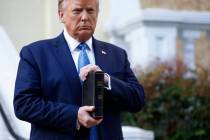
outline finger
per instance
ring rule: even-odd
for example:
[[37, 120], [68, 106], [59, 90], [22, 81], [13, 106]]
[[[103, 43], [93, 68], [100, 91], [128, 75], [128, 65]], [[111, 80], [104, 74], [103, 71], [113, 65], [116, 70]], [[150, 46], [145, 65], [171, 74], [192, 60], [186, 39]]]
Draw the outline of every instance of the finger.
[[91, 117], [88, 122], [90, 126], [91, 125], [97, 125], [101, 123], [103, 119], [97, 120], [99, 119], [95, 119]]
[[82, 120], [82, 125], [86, 127], [87, 128], [89, 128], [94, 125], [94, 122], [90, 120], [92, 119], [90, 115], [86, 115], [84, 118], [83, 122]]
[[103, 120], [104, 119], [101, 119], [97, 120], [97, 125], [101, 123]]
[[96, 71], [102, 71], [98, 65], [97, 66]]
[[92, 65], [88, 65], [87, 68], [88, 72], [92, 71], [96, 71], [98, 67], [97, 65], [91, 64]]
[[94, 125], [94, 121], [92, 121], [92, 117], [90, 115], [88, 111], [90, 111], [94, 109], [94, 107], [88, 106], [83, 106], [85, 107], [80, 107], [78, 113], [78, 120], [80, 124], [87, 128], [88, 128], [93, 125]]
[[98, 121], [93, 118], [88, 114], [87, 113], [84, 117], [83, 115], [84, 119], [82, 122], [83, 126], [87, 127], [85, 128], [89, 128], [92, 127], [94, 125], [98, 125], [99, 123], [99, 121]]
[[83, 106], [82, 108], [87, 112], [92, 112], [93, 111], [95, 107], [93, 106]]
[[91, 66], [87, 67], [87, 71], [89, 72], [94, 71], [96, 71], [97, 67], [96, 65], [89, 65]]
[[97, 71], [101, 71], [100, 67], [98, 65], [90, 64], [88, 65], [87, 65], [83, 67], [82, 67], [80, 71], [84, 72], [88, 72], [87, 73], [91, 71], [95, 71], [93, 72]]
[[84, 81], [86, 78], [88, 74], [88, 71], [85, 69], [84, 69], [80, 71], [79, 76], [82, 81]]
[[86, 80], [86, 74], [80, 73], [79, 76], [82, 81]]
[[90, 64], [88, 65], [87, 65], [81, 68], [80, 71], [79, 76], [82, 81], [85, 81], [87, 76], [89, 72], [93, 71], [94, 72], [98, 71], [102, 71], [98, 65]]
[[88, 75], [89, 71], [91, 71], [92, 70], [94, 66], [91, 65], [93, 64], [88, 64], [90, 65], [87, 65], [83, 67], [80, 69], [80, 73], [79, 74], [82, 79], [83, 79]]

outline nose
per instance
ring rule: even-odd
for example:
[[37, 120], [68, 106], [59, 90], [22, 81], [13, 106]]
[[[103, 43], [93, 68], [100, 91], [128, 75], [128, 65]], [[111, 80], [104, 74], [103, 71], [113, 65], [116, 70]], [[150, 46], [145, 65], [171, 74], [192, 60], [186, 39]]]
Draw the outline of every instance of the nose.
[[88, 20], [88, 14], [84, 9], [83, 13], [82, 11], [81, 20], [84, 22]]

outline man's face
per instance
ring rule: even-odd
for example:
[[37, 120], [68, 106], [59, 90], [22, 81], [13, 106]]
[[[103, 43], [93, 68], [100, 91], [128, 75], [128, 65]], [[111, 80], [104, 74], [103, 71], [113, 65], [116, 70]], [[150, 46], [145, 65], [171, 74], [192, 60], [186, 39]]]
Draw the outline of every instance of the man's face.
[[98, 5], [97, 0], [67, 0], [67, 1], [63, 3], [63, 7], [62, 10], [59, 11], [59, 16], [61, 20], [64, 24], [69, 34], [74, 38], [80, 42], [83, 42], [89, 39], [93, 34], [96, 26], [98, 13]]

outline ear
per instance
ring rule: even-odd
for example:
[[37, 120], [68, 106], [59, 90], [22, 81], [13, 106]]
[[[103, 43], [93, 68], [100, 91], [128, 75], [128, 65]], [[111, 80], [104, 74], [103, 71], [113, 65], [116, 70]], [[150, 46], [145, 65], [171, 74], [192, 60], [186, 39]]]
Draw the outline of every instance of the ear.
[[60, 21], [61, 22], [63, 23], [64, 21], [64, 12], [61, 10], [59, 10], [58, 13]]

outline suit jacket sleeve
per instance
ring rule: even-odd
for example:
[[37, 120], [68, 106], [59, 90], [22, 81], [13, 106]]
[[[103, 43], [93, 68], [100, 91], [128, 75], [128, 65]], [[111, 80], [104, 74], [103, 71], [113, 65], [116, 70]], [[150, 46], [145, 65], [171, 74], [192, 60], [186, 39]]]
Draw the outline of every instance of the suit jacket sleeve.
[[38, 65], [36, 65], [36, 63], [30, 50], [26, 48], [23, 48], [20, 54], [20, 59], [17, 76], [15, 87], [14, 104], [14, 108], [16, 116], [20, 119], [26, 121], [30, 122], [34, 124], [46, 127], [53, 129], [69, 131], [76, 131], [76, 126], [77, 114], [79, 107], [77, 106], [62, 103], [54, 101], [45, 100], [42, 96], [41, 81], [41, 77], [39, 72]]
[[123, 57], [119, 60], [123, 60], [124, 69], [122, 73], [121, 71], [121, 78], [115, 77], [116, 76], [111, 76], [111, 87], [112, 87], [111, 91], [107, 93], [110, 98], [117, 104], [119, 105], [124, 109], [130, 112], [137, 112], [143, 107], [145, 98], [144, 96], [144, 92], [143, 88], [139, 83], [136, 78], [130, 67], [130, 64], [128, 60], [127, 55], [125, 51], [122, 52], [124, 52], [123, 55], [120, 56]]

